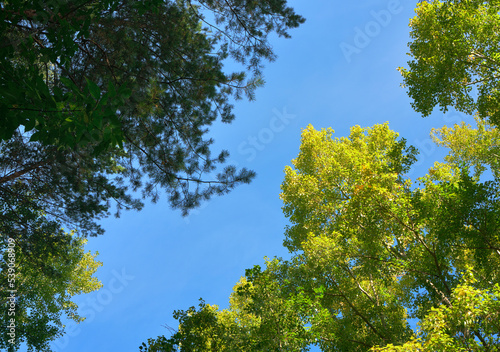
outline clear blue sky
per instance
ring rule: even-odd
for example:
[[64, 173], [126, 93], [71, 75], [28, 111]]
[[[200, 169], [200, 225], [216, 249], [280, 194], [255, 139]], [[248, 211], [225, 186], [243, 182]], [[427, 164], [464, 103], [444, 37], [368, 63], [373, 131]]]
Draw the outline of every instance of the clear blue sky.
[[437, 112], [425, 119], [412, 110], [404, 89], [400, 87], [401, 79], [396, 67], [406, 65], [409, 36], [408, 18], [413, 17], [416, 1], [374, 0], [343, 1], [321, 0], [314, 1], [296, 0], [288, 3], [306, 18], [306, 23], [291, 32], [292, 39], [271, 39], [278, 60], [267, 65], [264, 73], [267, 84], [258, 90], [255, 102], [240, 101], [236, 103], [236, 120], [230, 125], [214, 125], [210, 135], [217, 140], [213, 150], [229, 149], [232, 163], [256, 170], [257, 178], [249, 185], [241, 186], [228, 195], [212, 199], [185, 219], [179, 211], [172, 211], [165, 199], [156, 204], [148, 203], [141, 212], [125, 212], [120, 219], [110, 218], [102, 222], [107, 234], [89, 240], [88, 249], [100, 252], [98, 259], [105, 263], [96, 274], [105, 286], [100, 291], [75, 298], [87, 320], [79, 325], [68, 324], [66, 336], [52, 344], [55, 351], [81, 352], [138, 351], [138, 346], [148, 338], [169, 333], [164, 324], [177, 328], [177, 323], [172, 317], [173, 310], [196, 305], [200, 296], [207, 302], [226, 309], [232, 288], [247, 268], [263, 264], [263, 256], [290, 256], [282, 245], [284, 228], [288, 222], [282, 212], [279, 197], [284, 167], [298, 155], [301, 129], [311, 123], [315, 128], [332, 127], [338, 136], [345, 136], [352, 125], [368, 126], [389, 121], [390, 127], [422, 151], [412, 177], [422, 175], [429, 166], [445, 154], [432, 144], [429, 136], [430, 128], [472, 119], [461, 114]]

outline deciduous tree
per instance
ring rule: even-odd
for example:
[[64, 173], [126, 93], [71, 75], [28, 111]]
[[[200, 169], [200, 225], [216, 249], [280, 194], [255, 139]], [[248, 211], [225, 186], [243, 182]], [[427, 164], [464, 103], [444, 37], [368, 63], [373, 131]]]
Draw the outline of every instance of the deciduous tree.
[[[86, 318], [79, 316], [77, 310], [78, 306], [72, 301], [72, 297], [79, 294], [88, 293], [99, 289], [102, 285], [93, 275], [102, 262], [94, 260], [98, 253], [93, 254], [84, 250], [86, 239], [73, 233], [68, 234], [61, 230], [55, 232], [47, 232], [48, 228], [40, 229], [37, 238], [31, 238], [29, 245], [24, 244], [20, 245], [19, 241], [11, 237], [2, 237], [2, 258], [0, 262], [0, 300], [2, 308], [0, 315], [0, 323], [2, 330], [0, 337], [0, 349], [7, 351], [13, 351], [18, 350], [21, 344], [25, 343], [30, 351], [50, 351], [49, 343], [64, 334], [64, 326], [61, 320], [65, 318], [80, 322]], [[8, 326], [15, 326], [12, 330]]]
[[480, 1], [476, 0], [458, 1], [433, 1], [420, 1], [416, 8], [416, 15], [410, 22], [412, 40], [409, 44], [411, 59], [408, 63], [408, 68], [400, 68], [409, 95], [413, 100], [412, 107], [425, 116], [430, 114], [437, 105], [445, 112], [451, 107], [471, 115], [477, 112], [482, 118], [486, 118], [496, 125], [500, 125], [500, 49], [497, 38], [500, 26], [499, 1]]
[[[215, 321], [225, 334], [216, 334], [225, 344], [233, 333], [231, 341], [251, 337], [253, 343], [245, 343], [249, 351], [305, 351], [314, 343], [324, 351], [410, 350], [450, 350], [493, 351], [500, 347], [498, 324], [500, 313], [498, 302], [500, 256], [498, 170], [497, 157], [499, 137], [498, 129], [477, 118], [477, 128], [463, 124], [434, 130], [433, 137], [438, 144], [450, 148], [444, 162], [436, 162], [426, 175], [413, 181], [406, 176], [418, 153], [385, 124], [369, 128], [353, 127], [348, 137], [333, 138], [333, 129], [317, 131], [311, 125], [303, 131], [300, 152], [292, 167], [286, 167], [282, 189], [283, 209], [291, 224], [286, 230], [284, 243], [293, 255], [290, 260], [268, 260], [265, 269], [254, 268], [237, 287], [228, 310], [211, 311]], [[192, 336], [204, 336], [207, 330], [194, 322], [200, 312], [192, 311], [186, 314]], [[180, 338], [175, 345], [182, 351], [189, 351]], [[418, 321], [421, 331], [413, 331], [410, 320]], [[179, 329], [181, 338], [187, 322], [181, 319]], [[486, 177], [485, 170], [491, 170], [491, 177]], [[253, 325], [244, 323], [249, 316]], [[235, 305], [234, 297], [243, 304]], [[231, 318], [222, 323], [222, 316]]]

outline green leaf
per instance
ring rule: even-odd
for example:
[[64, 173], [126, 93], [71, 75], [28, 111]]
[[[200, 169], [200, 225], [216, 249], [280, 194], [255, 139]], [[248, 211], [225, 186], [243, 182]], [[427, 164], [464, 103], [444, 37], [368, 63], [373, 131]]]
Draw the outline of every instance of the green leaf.
[[36, 119], [34, 118], [29, 118], [31, 119], [27, 119], [25, 123], [24, 122], [25, 131], [30, 131], [35, 127], [36, 123]]
[[108, 93], [110, 98], [112, 98], [116, 96], [116, 90], [114, 85], [112, 81], [110, 80], [108, 84]]
[[100, 90], [100, 89], [95, 83], [90, 80], [86, 78], [87, 83], [90, 93], [94, 99], [99, 100], [101, 91]]
[[62, 76], [58, 78], [66, 87], [71, 88], [76, 88], [76, 85], [73, 83], [74, 82], [66, 77]]
[[36, 141], [40, 141], [43, 140], [44, 136], [44, 133], [40, 131], [36, 132], [30, 137], [30, 142]]

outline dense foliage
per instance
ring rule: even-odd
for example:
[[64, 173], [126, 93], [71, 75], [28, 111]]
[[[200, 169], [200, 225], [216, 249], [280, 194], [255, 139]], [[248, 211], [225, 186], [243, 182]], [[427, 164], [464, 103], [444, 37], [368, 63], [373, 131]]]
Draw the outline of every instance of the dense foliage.
[[478, 113], [481, 117], [489, 119], [492, 124], [500, 126], [500, 87], [499, 83], [500, 57], [500, 47], [497, 39], [500, 26], [500, 1], [463, 0], [459, 1], [420, 1], [416, 8], [417, 16], [410, 21], [412, 40], [409, 45], [412, 60], [408, 62], [408, 68], [400, 68], [404, 78], [404, 84], [408, 89], [408, 94], [413, 100], [414, 109], [427, 117], [437, 105], [444, 111], [451, 107], [468, 114]]
[[97, 253], [84, 252], [85, 239], [73, 233], [66, 233], [60, 231], [56, 233], [39, 233], [37, 238], [32, 238], [29, 244], [22, 248], [17, 245], [18, 241], [11, 237], [2, 236], [2, 251], [0, 261], [0, 302], [2, 309], [0, 316], [0, 324], [2, 328], [0, 336], [0, 348], [4, 351], [14, 351], [19, 349], [21, 343], [25, 343], [29, 351], [50, 351], [49, 342], [54, 339], [60, 337], [64, 332], [63, 319], [70, 319], [79, 322], [86, 318], [78, 315], [77, 310], [78, 306], [71, 300], [73, 296], [98, 290], [102, 285], [93, 275], [97, 269], [102, 263], [95, 260]]
[[[172, 206], [186, 213], [215, 194], [225, 194], [239, 184], [251, 182], [255, 172], [230, 166], [221, 167], [229, 153], [224, 150], [214, 157], [211, 153], [212, 140], [206, 137], [210, 125], [218, 120], [229, 124], [234, 118], [232, 101], [245, 95], [253, 100], [254, 89], [263, 83], [262, 72], [263, 62], [275, 59], [268, 38], [271, 33], [288, 38], [288, 30], [305, 21], [281, 0], [252, 1], [246, 0], [218, 1], [159, 0], [147, 1], [114, 0], [96, 1], [78, 0], [24, 1], [0, 1], [0, 251], [7, 250], [7, 239], [14, 241], [19, 262], [16, 275], [38, 285], [31, 288], [43, 296], [26, 298], [27, 287], [17, 303], [21, 312], [17, 345], [24, 340], [34, 348], [43, 348], [62, 332], [58, 317], [69, 308], [66, 298], [74, 266], [68, 264], [76, 247], [80, 248], [62, 228], [77, 229], [80, 236], [97, 235], [104, 232], [97, 222], [115, 207], [117, 216], [121, 209], [142, 209], [141, 195], [156, 202], [161, 192], [166, 193]], [[225, 72], [224, 60], [232, 60], [242, 65], [242, 72]], [[55, 258], [67, 264], [63, 272], [44, 258]], [[30, 267], [22, 264], [30, 259]]]
[[[293, 253], [292, 260], [268, 259], [266, 269], [254, 268], [236, 285], [228, 309], [220, 311], [202, 302], [198, 310], [177, 311], [175, 317], [180, 320], [179, 331], [169, 338], [161, 337], [142, 347], [144, 351], [305, 351], [314, 343], [324, 351], [413, 350], [438, 351], [456, 351], [460, 350], [491, 351], [500, 348], [500, 227], [499, 170], [496, 156], [500, 135], [497, 129], [478, 119], [476, 128], [462, 124], [432, 131], [435, 141], [451, 150], [443, 163], [436, 162], [427, 175], [412, 181], [406, 175], [416, 158], [416, 151], [385, 124], [369, 128], [353, 127], [348, 137], [332, 138], [333, 130], [315, 131], [311, 125], [303, 131], [301, 150], [292, 167], [287, 167], [282, 187], [283, 211], [292, 223], [285, 233], [285, 246]], [[410, 318], [419, 321], [420, 331], [414, 331], [410, 325]], [[483, 181], [486, 169], [493, 171], [491, 180]]]
[[[348, 137], [333, 138], [333, 129], [317, 131], [311, 125], [303, 130], [300, 154], [286, 170], [282, 188], [283, 211], [292, 224], [286, 229], [284, 244], [293, 255], [290, 260], [266, 259], [266, 268], [254, 267], [235, 286], [227, 310], [201, 301], [200, 306], [174, 312], [180, 328], [170, 336], [150, 339], [140, 347], [140, 351], [306, 351], [314, 344], [327, 351], [492, 351], [500, 349], [500, 263], [499, 124], [498, 49], [499, 1], [421, 1], [412, 20], [409, 67], [400, 69], [414, 108], [427, 117], [436, 106], [476, 115], [476, 127], [463, 124], [432, 130], [434, 141], [450, 151], [444, 162], [436, 162], [427, 174], [412, 181], [407, 175], [418, 153], [385, 124], [364, 128], [354, 125]], [[248, 183], [254, 173], [228, 166], [212, 179], [204, 179], [226, 160], [227, 151], [212, 158], [206, 129], [219, 118], [226, 123], [233, 119], [231, 98], [250, 97], [261, 82], [262, 61], [275, 59], [266, 37], [272, 32], [288, 37], [287, 31], [304, 21], [282, 0], [188, 1], [56, 1], [50, 2], [0, 1], [0, 177], [1, 303], [9, 308], [9, 256], [15, 247], [16, 269], [16, 343], [11, 345], [7, 334], [0, 336], [0, 347], [14, 349], [24, 340], [32, 350], [48, 350], [48, 342], [62, 334], [61, 316], [80, 321], [70, 296], [98, 289], [99, 284], [92, 276], [99, 264], [91, 253], [83, 253], [84, 240], [61, 230], [63, 224], [79, 228], [83, 236], [103, 233], [96, 221], [112, 208], [141, 209], [141, 201], [130, 196], [129, 188], [155, 200], [162, 188], [168, 193], [172, 205], [185, 213], [213, 195], [226, 193], [239, 183]], [[224, 73], [223, 62], [230, 57], [245, 66], [244, 72]], [[11, 319], [6, 308], [0, 323], [8, 328]]]
[[424, 176], [411, 180], [407, 174], [419, 154], [385, 124], [369, 128], [353, 127], [348, 137], [333, 138], [333, 129], [317, 131], [311, 125], [303, 131], [300, 152], [292, 167], [286, 167], [282, 189], [283, 211], [292, 224], [286, 229], [284, 244], [292, 254], [290, 261], [277, 258], [266, 260], [266, 268], [255, 267], [235, 286], [228, 309], [221, 310], [202, 301], [198, 308], [176, 311], [174, 316], [179, 320], [179, 330], [170, 337], [161, 336], [141, 345], [141, 351], [307, 351], [313, 344], [325, 351], [495, 351], [500, 349], [500, 221], [499, 165], [500, 131], [498, 76], [499, 50], [497, 36], [500, 22], [498, 1], [439, 1], [419, 2], [416, 9], [417, 16], [412, 21], [409, 68], [400, 68], [415, 110], [427, 117], [437, 105], [444, 111], [451, 107], [463, 112], [476, 115], [476, 126], [461, 124], [432, 130], [434, 142], [450, 150], [443, 162], [436, 162]]
[[[86, 188], [79, 190], [78, 184], [87, 183], [89, 188], [114, 189], [95, 202], [93, 217], [107, 214], [109, 200], [115, 199], [125, 207], [137, 209], [140, 205], [124, 195], [127, 188], [121, 183], [122, 178], [129, 181], [134, 190], [142, 189], [144, 195], [156, 200], [162, 188], [168, 193], [172, 205], [186, 212], [214, 194], [224, 194], [238, 184], [249, 182], [255, 173], [244, 169], [237, 171], [232, 165], [213, 176], [217, 164], [223, 163], [229, 153], [223, 151], [216, 157], [211, 157], [210, 148], [212, 140], [203, 138], [209, 127], [219, 116], [224, 123], [234, 119], [230, 97], [239, 98], [244, 92], [252, 99], [254, 90], [261, 80], [262, 60], [271, 60], [275, 57], [267, 40], [268, 34], [274, 32], [287, 37], [287, 29], [298, 26], [303, 20], [281, 0], [255, 1], [147, 1], [110, 1], [97, 2], [79, 1], [41, 3], [37, 2], [13, 1], [0, 3], [0, 34], [2, 38], [0, 61], [0, 137], [3, 149], [17, 154], [16, 162], [1, 165], [4, 169], [0, 179], [0, 195], [4, 198], [8, 188], [21, 177], [33, 178], [39, 170], [66, 167], [66, 160], [72, 169], [69, 173], [80, 176], [70, 184], [78, 198], [88, 201]], [[246, 79], [245, 72], [227, 73], [223, 72], [223, 61], [229, 56], [243, 64], [254, 76]], [[95, 179], [106, 174], [117, 175], [118, 178]], [[207, 13], [216, 23], [204, 19]], [[70, 208], [63, 203], [58, 206], [64, 210]], [[53, 184], [58, 180], [50, 179], [45, 184]], [[78, 163], [78, 171], [71, 167]]]

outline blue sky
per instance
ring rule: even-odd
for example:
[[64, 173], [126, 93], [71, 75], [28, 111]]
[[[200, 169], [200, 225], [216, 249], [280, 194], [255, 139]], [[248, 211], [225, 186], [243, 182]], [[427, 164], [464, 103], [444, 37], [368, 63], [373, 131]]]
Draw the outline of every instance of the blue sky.
[[413, 17], [416, 2], [389, 0], [342, 1], [322, 0], [312, 1], [288, 1], [295, 10], [306, 18], [306, 23], [291, 32], [292, 39], [272, 38], [272, 44], [279, 58], [264, 69], [266, 85], [258, 90], [254, 102], [236, 101], [236, 120], [230, 125], [215, 124], [210, 135], [215, 139], [214, 154], [221, 149], [229, 149], [232, 163], [255, 170], [258, 177], [249, 185], [241, 186], [228, 195], [211, 200], [185, 218], [162, 200], [155, 204], [148, 203], [141, 212], [124, 212], [120, 219], [110, 218], [102, 221], [107, 233], [97, 238], [90, 238], [87, 248], [100, 253], [98, 259], [105, 264], [96, 273], [104, 286], [100, 291], [75, 298], [81, 312], [88, 320], [78, 325], [68, 323], [66, 335], [52, 344], [54, 351], [84, 352], [89, 351], [138, 351], [138, 346], [148, 338], [169, 333], [165, 326], [178, 327], [171, 313], [176, 309], [184, 309], [197, 304], [200, 297], [209, 303], [226, 309], [232, 288], [247, 268], [263, 264], [263, 257], [290, 256], [282, 245], [287, 220], [282, 213], [279, 197], [284, 168], [298, 155], [301, 129], [311, 124], [317, 129], [331, 127], [336, 131], [336, 136], [345, 136], [353, 125], [369, 126], [388, 121], [391, 128], [421, 150], [417, 167], [409, 174], [412, 178], [424, 174], [427, 168], [444, 155], [444, 151], [432, 144], [429, 134], [431, 128], [466, 120], [472, 122], [471, 118], [455, 112], [444, 114], [438, 111], [424, 119], [412, 110], [405, 90], [400, 87], [401, 79], [396, 67], [406, 65], [409, 36], [408, 18]]

